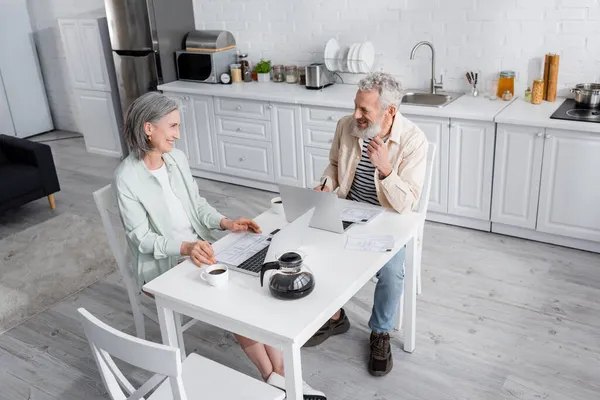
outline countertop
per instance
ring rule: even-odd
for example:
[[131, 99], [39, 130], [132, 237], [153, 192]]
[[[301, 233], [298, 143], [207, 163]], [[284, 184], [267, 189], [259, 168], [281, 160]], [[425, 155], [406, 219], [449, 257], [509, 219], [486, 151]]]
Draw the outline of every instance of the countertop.
[[[206, 95], [299, 104], [340, 108], [350, 110], [354, 109], [354, 100], [357, 89], [356, 84], [336, 84], [321, 90], [308, 90], [302, 85], [270, 82], [262, 83], [257, 82], [225, 85], [221, 84], [210, 84], [180, 81], [176, 81], [158, 86], [158, 89], [167, 92]], [[491, 101], [482, 96], [475, 98], [468, 95], [464, 95], [443, 108], [401, 105], [400, 112], [406, 115], [411, 115], [452, 118], [486, 121], [492, 122], [497, 114], [511, 103], [499, 100]]]
[[518, 97], [511, 105], [500, 112], [495, 118], [495, 122], [500, 123], [521, 125], [548, 128], [583, 131], [596, 133], [600, 133], [600, 123], [551, 119], [550, 117], [562, 104], [565, 98], [559, 98], [554, 102], [548, 102], [544, 101], [539, 105], [535, 105], [526, 102], [522, 99]]

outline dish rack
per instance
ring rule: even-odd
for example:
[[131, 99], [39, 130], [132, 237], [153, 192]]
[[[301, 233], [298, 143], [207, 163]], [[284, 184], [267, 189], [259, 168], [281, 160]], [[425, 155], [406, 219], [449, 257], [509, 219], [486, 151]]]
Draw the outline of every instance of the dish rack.
[[327, 69], [333, 72], [337, 72], [357, 74], [366, 74], [372, 72], [377, 58], [375, 54], [375, 50], [372, 42], [368, 41], [360, 43], [354, 43], [349, 46], [341, 46], [336, 39], [332, 38], [326, 43], [324, 54], [324, 61]]

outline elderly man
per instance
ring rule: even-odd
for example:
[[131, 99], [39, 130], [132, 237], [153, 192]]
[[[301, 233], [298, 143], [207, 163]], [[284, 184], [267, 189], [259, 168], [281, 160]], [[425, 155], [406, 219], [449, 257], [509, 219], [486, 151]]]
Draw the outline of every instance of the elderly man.
[[[322, 177], [326, 184], [323, 190], [330, 191], [338, 189], [338, 197], [390, 208], [400, 213], [411, 211], [421, 194], [425, 174], [428, 144], [425, 134], [414, 124], [399, 113], [398, 108], [403, 94], [401, 86], [391, 75], [378, 72], [361, 79], [355, 99], [355, 110], [353, 115], [344, 117], [338, 122], [330, 154], [330, 163]], [[391, 371], [393, 365], [389, 333], [393, 328], [393, 320], [398, 308], [403, 289], [405, 252], [403, 248], [377, 273], [378, 280], [369, 326], [372, 331], [370, 338], [370, 358], [368, 369], [372, 375], [383, 376]], [[347, 332], [351, 324], [342, 308], [309, 340], [305, 346], [315, 346], [325, 341], [329, 336]], [[322, 185], [315, 188], [320, 191]]]

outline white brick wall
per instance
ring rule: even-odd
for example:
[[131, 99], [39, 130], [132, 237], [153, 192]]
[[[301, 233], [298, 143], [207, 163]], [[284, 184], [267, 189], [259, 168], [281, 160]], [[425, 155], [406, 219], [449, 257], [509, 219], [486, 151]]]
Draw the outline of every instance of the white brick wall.
[[68, 70], [57, 22], [58, 18], [72, 18], [82, 15], [90, 14], [96, 16], [105, 15], [104, 6], [104, 0], [27, 0], [27, 4], [41, 68], [54, 124], [57, 129], [81, 132], [76, 116], [76, 100], [73, 95], [68, 79]]
[[374, 42], [378, 55], [377, 67], [396, 75], [406, 87], [426, 87], [430, 76], [430, 55], [427, 48], [419, 49], [415, 61], [409, 61], [410, 50], [419, 40], [431, 40], [436, 48], [437, 75], [444, 71], [444, 87], [451, 90], [464, 90], [469, 87], [464, 77], [467, 70], [478, 70], [486, 82], [501, 69], [512, 69], [518, 72], [517, 89], [519, 93], [539, 74], [545, 53], [554, 52], [561, 55], [559, 87], [565, 88], [577, 83], [600, 80], [600, 0], [315, 0], [294, 1], [288, 0], [266, 1], [256, 0], [194, 0], [196, 29], [226, 29], [233, 32], [241, 49], [249, 52], [251, 60], [256, 61], [263, 57], [282, 64], [291, 63], [304, 64], [315, 61], [322, 61], [324, 45], [331, 36], [346, 44], [369, 39]]

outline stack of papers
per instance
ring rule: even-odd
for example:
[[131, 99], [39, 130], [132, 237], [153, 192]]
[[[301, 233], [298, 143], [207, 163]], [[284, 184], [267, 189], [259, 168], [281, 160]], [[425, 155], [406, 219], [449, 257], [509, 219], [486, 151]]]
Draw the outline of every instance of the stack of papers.
[[347, 242], [345, 247], [347, 250], [351, 250], [369, 252], [388, 252], [393, 250], [394, 246], [394, 239], [392, 235], [357, 235], [353, 236], [348, 236]]
[[268, 236], [246, 232], [239, 235], [239, 238], [232, 244], [215, 255], [215, 258], [217, 262], [237, 267], [242, 263], [269, 245]]
[[347, 205], [349, 206], [344, 206], [341, 211], [341, 220], [358, 223], [367, 223], [371, 221], [383, 212], [383, 208], [379, 207], [375, 208], [376, 207], [371, 208], [356, 206]]

